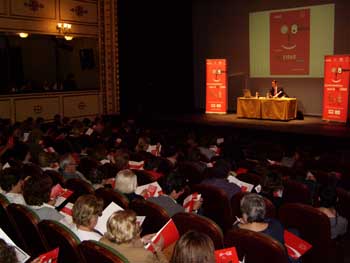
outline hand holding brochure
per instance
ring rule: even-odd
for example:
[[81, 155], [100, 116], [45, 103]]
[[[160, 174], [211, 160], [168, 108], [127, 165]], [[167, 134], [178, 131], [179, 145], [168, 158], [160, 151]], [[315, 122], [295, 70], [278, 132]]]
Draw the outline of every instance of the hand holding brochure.
[[178, 240], [180, 236], [175, 224], [171, 218], [157, 233], [152, 239], [152, 243], [147, 244], [145, 247], [147, 250], [154, 251], [154, 248], [152, 244], [157, 244], [160, 240], [162, 237], [164, 241], [164, 245], [163, 249], [167, 247], [172, 244]]
[[73, 193], [71, 190], [62, 188], [60, 184], [57, 184], [53, 187], [52, 187], [50, 195], [50, 199], [56, 199], [55, 206], [56, 207], [60, 206], [63, 202], [69, 198]]
[[58, 261], [59, 247], [57, 247], [57, 248], [53, 250], [39, 256], [38, 258], [40, 261], [40, 263], [57, 263]]
[[200, 201], [201, 197], [201, 194], [199, 194], [196, 192], [192, 194], [185, 198], [185, 199], [183, 203], [183, 207], [185, 208], [185, 212], [192, 212], [193, 210], [194, 202], [199, 201]]
[[[163, 194], [162, 189], [158, 183], [159, 182], [154, 182], [149, 184], [148, 184], [137, 187], [135, 191], [136, 194], [143, 195], [144, 198], [147, 199], [151, 197], [156, 197]], [[147, 190], [146, 193], [143, 193], [144, 190]]]
[[254, 186], [254, 185], [244, 182], [231, 175], [229, 176], [228, 176], [227, 180], [231, 183], [233, 183], [237, 185], [241, 188], [242, 192], [251, 192]]
[[128, 162], [129, 168], [130, 169], [139, 170], [143, 170], [144, 168], [143, 169], [144, 165], [144, 161], [137, 162], [135, 161], [130, 161]]

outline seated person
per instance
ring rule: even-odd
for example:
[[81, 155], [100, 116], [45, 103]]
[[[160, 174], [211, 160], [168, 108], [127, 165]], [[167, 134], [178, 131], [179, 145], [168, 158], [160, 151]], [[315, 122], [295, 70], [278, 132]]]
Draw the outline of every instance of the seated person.
[[19, 204], [26, 205], [25, 201], [22, 194], [23, 181], [24, 183], [22, 172], [20, 168], [18, 168], [10, 167], [5, 169], [0, 172], [0, 185], [2, 190], [6, 192], [4, 194], [7, 199], [8, 199], [10, 203], [14, 203]]
[[74, 178], [81, 179], [88, 182], [84, 175], [77, 171], [77, 164], [74, 158], [71, 154], [66, 154], [64, 155], [63, 155], [60, 161], [60, 171], [62, 174], [65, 180], [73, 179]]
[[215, 163], [213, 168], [207, 170], [208, 177], [202, 181], [202, 184], [206, 184], [209, 185], [214, 186], [223, 190], [227, 195], [230, 201], [233, 196], [241, 191], [240, 187], [233, 183], [228, 182], [227, 178], [231, 169], [231, 166], [229, 162], [223, 159], [218, 159]]
[[[184, 178], [175, 172], [171, 172], [167, 177], [162, 187], [164, 194], [160, 196], [156, 197], [152, 197], [147, 200], [158, 205], [165, 209], [170, 218], [177, 213], [181, 212], [185, 212], [184, 207], [175, 201], [184, 193], [185, 186], [186, 186]], [[196, 201], [193, 208], [195, 213], [200, 207], [203, 201]]]
[[135, 194], [135, 191], [137, 187], [137, 177], [135, 173], [128, 169], [126, 169], [118, 172], [116, 177], [115, 184], [115, 190], [116, 190], [122, 193], [128, 198], [130, 202], [135, 199], [144, 199], [141, 195]]
[[98, 221], [98, 217], [102, 215], [103, 205], [103, 201], [95, 196], [93, 195], [81, 195], [76, 201], [73, 207], [72, 212], [72, 216], [75, 227], [71, 230], [78, 236], [81, 241], [89, 240], [93, 240], [98, 241], [102, 238], [102, 234], [98, 232], [98, 231], [94, 229]]
[[155, 250], [154, 253], [145, 249], [143, 241], [150, 242], [151, 237], [150, 236], [140, 239], [140, 228], [136, 221], [136, 215], [134, 211], [128, 210], [114, 212], [110, 217], [107, 222], [107, 231], [104, 236], [100, 241], [100, 242], [105, 244], [114, 249], [120, 253], [124, 256], [131, 262], [139, 262], [152, 263], [167, 262], [167, 261], [164, 255], [161, 251], [161, 245], [156, 244], [152, 244]]
[[277, 82], [276, 80], [272, 80], [272, 86], [269, 92], [270, 93], [270, 97], [275, 98], [277, 98], [288, 97], [283, 88], [279, 87], [278, 88]]
[[17, 257], [15, 248], [6, 243], [3, 239], [0, 239], [0, 262], [5, 263], [15, 263], [19, 262], [18, 258]]
[[266, 209], [265, 202], [262, 196], [255, 194], [247, 194], [241, 199], [240, 206], [242, 214], [242, 218], [237, 226], [240, 228], [262, 233], [270, 236], [278, 241], [284, 246], [284, 229], [280, 222], [274, 219], [265, 219]]
[[23, 193], [24, 199], [29, 208], [31, 208], [38, 216], [42, 220], [49, 220], [60, 221], [64, 224], [64, 216], [57, 211], [54, 206], [56, 200], [50, 200], [50, 196], [52, 185], [52, 179], [46, 175], [42, 174], [38, 176], [31, 176], [24, 182]]
[[328, 217], [330, 221], [331, 231], [331, 238], [334, 239], [346, 233], [348, 225], [348, 223], [347, 219], [339, 215], [335, 207], [338, 199], [337, 194], [335, 187], [331, 186], [324, 186], [320, 191], [320, 206], [318, 209]]
[[170, 262], [173, 263], [215, 263], [214, 249], [214, 245], [212, 240], [205, 234], [194, 231], [189, 231], [182, 236], [177, 242]]

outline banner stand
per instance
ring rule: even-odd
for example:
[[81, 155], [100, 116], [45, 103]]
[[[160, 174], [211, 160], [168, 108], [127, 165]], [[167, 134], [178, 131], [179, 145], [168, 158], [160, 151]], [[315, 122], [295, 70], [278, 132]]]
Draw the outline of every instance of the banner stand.
[[227, 114], [227, 70], [226, 59], [207, 59], [206, 62], [206, 113]]

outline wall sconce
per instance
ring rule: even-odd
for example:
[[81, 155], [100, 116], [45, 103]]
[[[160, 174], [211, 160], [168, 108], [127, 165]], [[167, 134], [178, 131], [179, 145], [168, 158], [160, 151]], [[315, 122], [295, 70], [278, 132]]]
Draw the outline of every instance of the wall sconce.
[[61, 34], [63, 34], [65, 39], [68, 41], [72, 40], [73, 38], [73, 36], [71, 34], [71, 29], [72, 25], [67, 23], [57, 23], [57, 27], [56, 25], [57, 31]]
[[22, 38], [27, 38], [29, 34], [24, 32], [21, 32], [17, 34]]

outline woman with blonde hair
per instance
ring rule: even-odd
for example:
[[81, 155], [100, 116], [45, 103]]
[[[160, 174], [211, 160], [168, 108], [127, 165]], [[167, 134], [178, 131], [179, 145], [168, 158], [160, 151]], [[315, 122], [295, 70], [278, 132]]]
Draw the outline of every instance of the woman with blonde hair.
[[135, 199], [142, 199], [144, 198], [140, 195], [134, 193], [138, 185], [137, 182], [137, 177], [135, 173], [129, 169], [125, 169], [118, 172], [116, 177], [115, 186], [115, 190], [116, 190], [123, 194], [128, 198], [130, 202]]
[[93, 195], [81, 195], [76, 201], [73, 207], [72, 212], [73, 222], [75, 223], [75, 227], [73, 228], [73, 232], [78, 236], [81, 241], [90, 240], [100, 241], [102, 234], [97, 232], [95, 229], [98, 221], [98, 217], [102, 215], [103, 205], [103, 201], [95, 196]]
[[128, 210], [121, 211], [115, 212], [110, 216], [107, 222], [107, 231], [104, 236], [100, 241], [114, 249], [123, 255], [131, 262], [159, 263], [168, 262], [165, 257], [161, 250], [160, 245], [156, 244], [152, 244], [155, 250], [154, 254], [144, 248], [144, 242], [150, 242], [150, 236], [140, 239], [140, 228], [136, 220], [136, 215], [134, 211]]
[[205, 234], [194, 231], [189, 231], [182, 236], [178, 241], [176, 245], [171, 259], [171, 263], [215, 263], [214, 245], [211, 239]]

